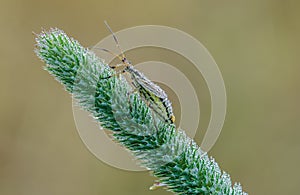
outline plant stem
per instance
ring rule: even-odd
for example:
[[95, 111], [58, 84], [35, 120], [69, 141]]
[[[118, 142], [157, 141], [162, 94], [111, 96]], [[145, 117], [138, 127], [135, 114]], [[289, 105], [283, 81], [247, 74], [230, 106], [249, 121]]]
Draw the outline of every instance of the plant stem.
[[141, 166], [145, 167], [149, 170], [157, 177], [160, 184], [166, 186], [167, 190], [179, 194], [202, 194], [206, 195], [211, 194], [239, 195], [246, 194], [239, 184], [232, 185], [230, 177], [227, 173], [221, 171], [217, 163], [199, 148], [196, 143], [185, 134], [184, 131], [176, 129], [175, 125], [166, 123], [156, 116], [140, 97], [137, 93], [129, 93], [132, 91], [131, 87], [122, 76], [114, 76], [108, 79], [99, 79], [114, 74], [113, 70], [92, 52], [84, 48], [75, 40], [69, 37], [62, 31], [58, 29], [52, 29], [47, 32], [43, 32], [36, 36], [36, 47], [35, 51], [39, 58], [46, 63], [45, 69], [57, 79], [73, 96], [85, 110], [89, 111], [93, 116], [103, 127], [112, 131], [114, 139], [133, 153], [136, 158], [141, 162]]

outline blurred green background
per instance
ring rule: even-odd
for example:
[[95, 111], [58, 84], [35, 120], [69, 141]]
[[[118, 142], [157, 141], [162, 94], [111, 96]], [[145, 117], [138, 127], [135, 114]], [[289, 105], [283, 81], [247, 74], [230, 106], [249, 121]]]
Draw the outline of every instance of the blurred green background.
[[[299, 136], [300, 92], [299, 88], [300, 2], [295, 0], [276, 0], [182, 1], [167, 0], [163, 1], [94, 1], [90, 0], [80, 1], [66, 1], [0, 0], [1, 47], [0, 84], [1, 88], [0, 107], [0, 194], [6, 195], [69, 194], [76, 195], [125, 194], [171, 194], [163, 190], [147, 191], [153, 179], [147, 172], [128, 172], [111, 167], [101, 162], [90, 153], [79, 138], [73, 119], [70, 95], [42, 68], [43, 64], [33, 53], [35, 41], [31, 31], [40, 32], [41, 28], [58, 27], [77, 39], [85, 46], [91, 46], [109, 34], [102, 23], [107, 20], [115, 31], [134, 26], [150, 24], [170, 26], [189, 33], [203, 43], [215, 59], [222, 73], [227, 90], [228, 108], [224, 128], [216, 144], [209, 154], [213, 156], [222, 168], [230, 174], [233, 180], [241, 182], [245, 191], [251, 194], [300, 194], [299, 181], [300, 147]], [[207, 90], [203, 90], [202, 106], [203, 126], [208, 122], [209, 111]], [[163, 55], [155, 59], [155, 50], [146, 53], [135, 51], [140, 55], [148, 55], [150, 60], [159, 60]], [[185, 72], [192, 80], [201, 79], [190, 76], [193, 73]], [[195, 139], [199, 142], [203, 133], [199, 133]], [[132, 51], [130, 57], [139, 60]]]

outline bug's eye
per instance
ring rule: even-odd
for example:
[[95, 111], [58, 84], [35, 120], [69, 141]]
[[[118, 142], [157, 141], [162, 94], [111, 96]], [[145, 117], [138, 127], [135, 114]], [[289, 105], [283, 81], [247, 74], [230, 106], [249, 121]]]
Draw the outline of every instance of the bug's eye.
[[127, 61], [127, 58], [124, 57], [122, 60], [122, 62], [126, 64], [131, 65], [131, 63], [128, 59]]

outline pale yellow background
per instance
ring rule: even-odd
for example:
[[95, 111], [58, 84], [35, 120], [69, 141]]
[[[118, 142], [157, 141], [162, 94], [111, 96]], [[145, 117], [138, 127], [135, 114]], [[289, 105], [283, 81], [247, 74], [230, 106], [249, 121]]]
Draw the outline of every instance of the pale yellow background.
[[[299, 194], [300, 171], [298, 166], [300, 162], [299, 122], [300, 108], [299, 76], [300, 26], [300, 1], [280, 0], [178, 1], [171, 0], [153, 1], [64, 1], [0, 0], [0, 7], [0, 75], [0, 195], [56, 195], [153, 194], [171, 194], [162, 190], [152, 192], [147, 190], [153, 179], [147, 172], [126, 172], [111, 167], [96, 159], [85, 147], [78, 135], [74, 124], [71, 106], [71, 98], [49, 74], [42, 69], [43, 63], [39, 61], [33, 52], [34, 40], [31, 31], [39, 32], [41, 28], [58, 27], [77, 39], [85, 46], [91, 46], [110, 33], [103, 26], [103, 20], [107, 20], [115, 31], [138, 25], [153, 24], [175, 27], [192, 35], [204, 44], [214, 57], [224, 77], [228, 99], [228, 111], [224, 127], [220, 137], [210, 154], [214, 156], [222, 168], [231, 174], [233, 180], [241, 182], [245, 190], [251, 194], [259, 195], [272, 194]], [[144, 51], [133, 51], [128, 53], [133, 62], [164, 59], [183, 70], [196, 86], [200, 83], [198, 89], [203, 95], [201, 102], [204, 129], [207, 125], [209, 113], [209, 98], [203, 81], [192, 68], [182, 69], [189, 64], [175, 55], [171, 60], [167, 51], [162, 52], [152, 49]], [[203, 133], [199, 131], [197, 140], [200, 141]], [[177, 98], [170, 96], [176, 102]], [[178, 115], [177, 105], [175, 109]]]

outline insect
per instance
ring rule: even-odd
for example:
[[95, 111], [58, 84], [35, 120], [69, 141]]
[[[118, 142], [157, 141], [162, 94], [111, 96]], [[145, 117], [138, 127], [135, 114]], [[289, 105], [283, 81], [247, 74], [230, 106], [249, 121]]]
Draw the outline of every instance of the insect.
[[[158, 115], [166, 121], [172, 124], [175, 122], [175, 118], [171, 104], [171, 103], [168, 99], [167, 94], [160, 87], [150, 80], [142, 73], [136, 69], [134, 67], [131, 63], [126, 57], [121, 48], [118, 40], [114, 33], [107, 23], [105, 20], [105, 24], [112, 35], [117, 46], [121, 53], [121, 56], [114, 53], [106, 49], [100, 48], [96, 48], [108, 52], [117, 57], [121, 60], [122, 64], [110, 67], [114, 69], [120, 66], [124, 66], [123, 71], [122, 69], [121, 74], [126, 72], [130, 74], [131, 78], [132, 85], [135, 87], [135, 91], [138, 91], [141, 96], [146, 102], [149, 107]], [[116, 75], [111, 75], [105, 78], [110, 78]]]

